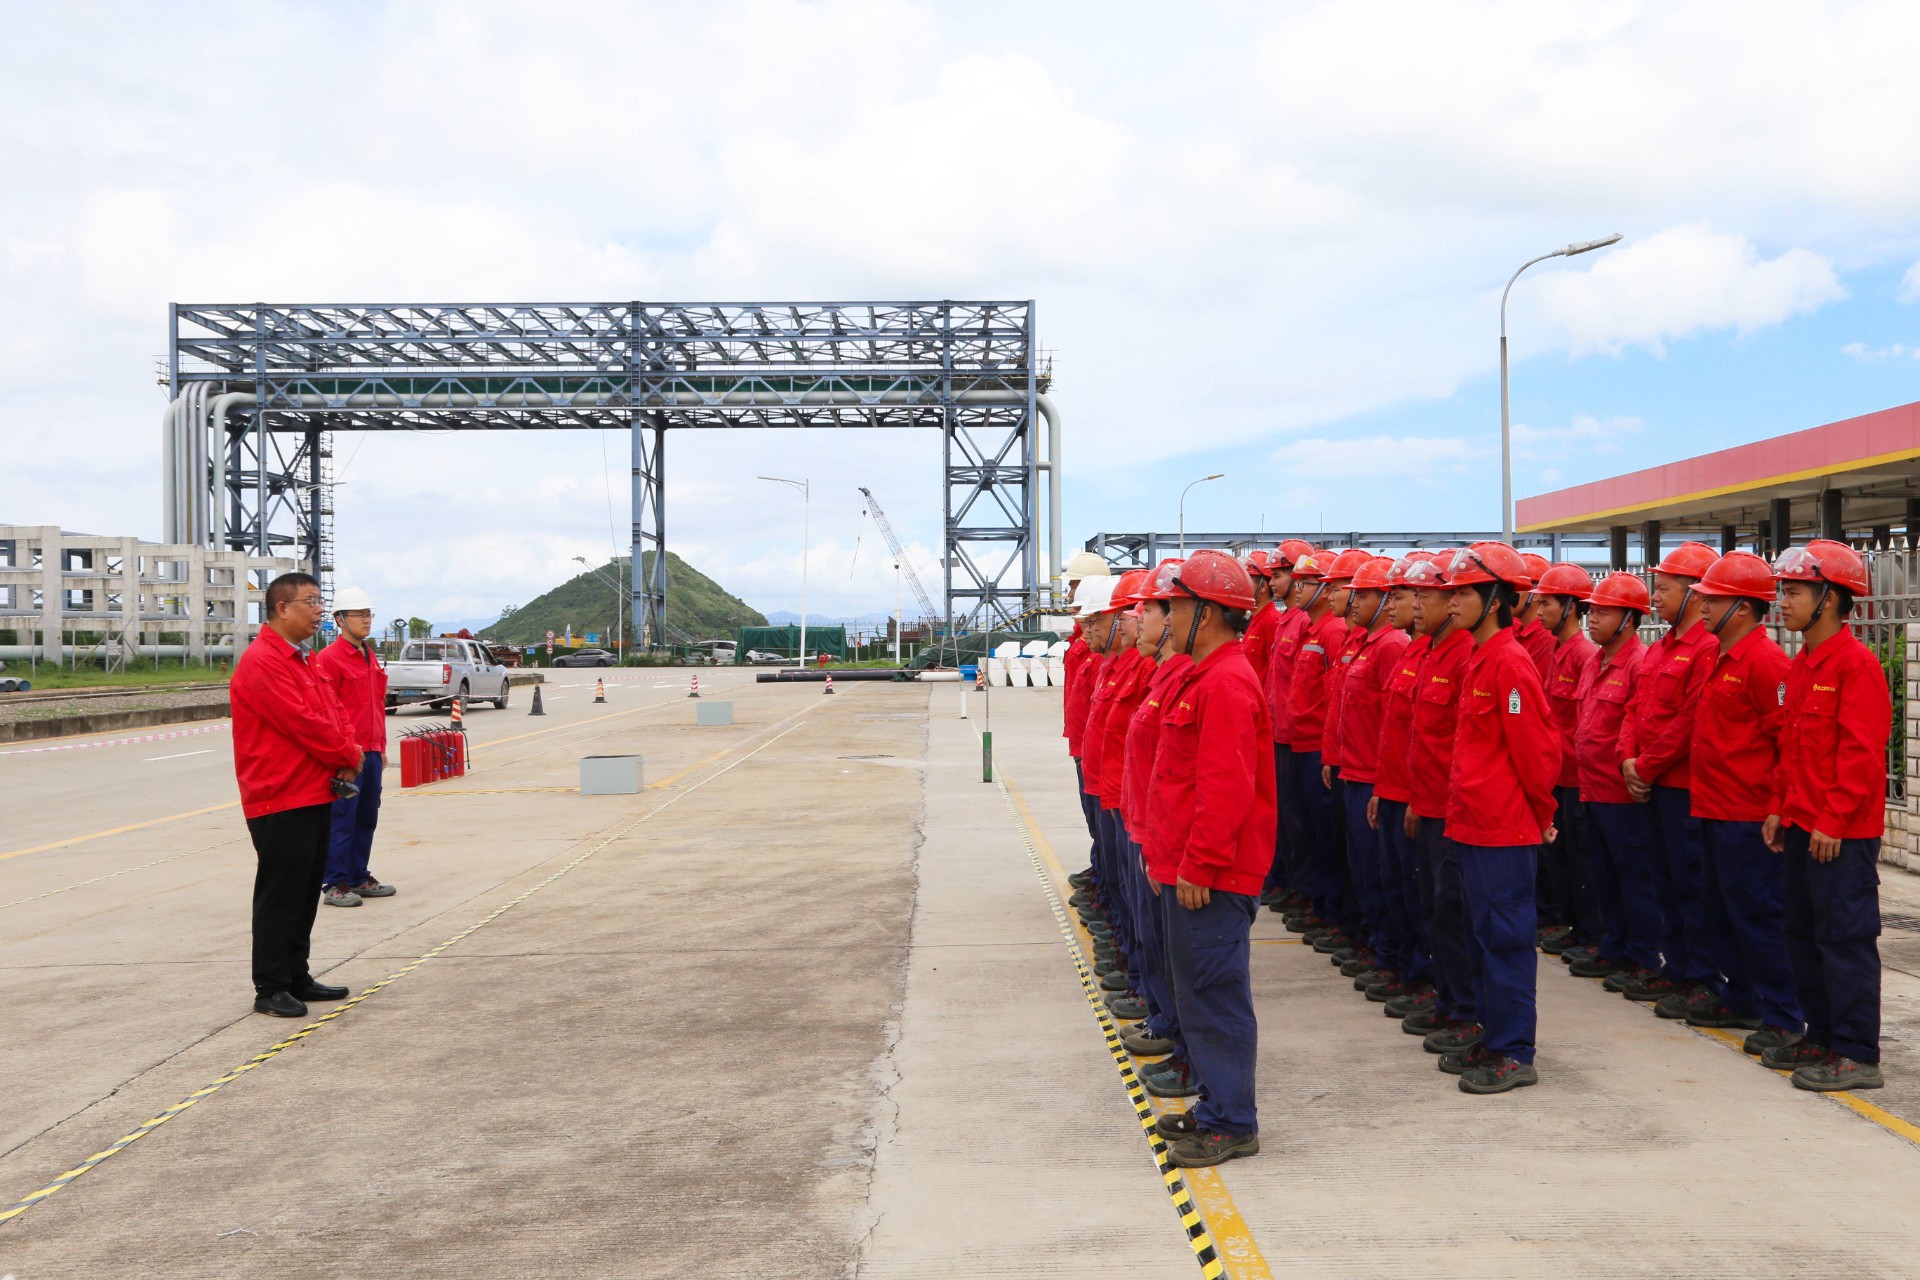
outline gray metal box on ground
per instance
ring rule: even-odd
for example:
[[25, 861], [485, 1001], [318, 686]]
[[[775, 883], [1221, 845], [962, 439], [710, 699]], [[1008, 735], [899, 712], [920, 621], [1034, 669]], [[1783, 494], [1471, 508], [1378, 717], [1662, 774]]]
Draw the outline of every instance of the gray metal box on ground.
[[731, 726], [733, 722], [732, 705], [730, 701], [702, 702], [697, 711], [697, 726]]
[[580, 762], [580, 794], [638, 794], [643, 788], [643, 758], [638, 755], [606, 755], [583, 757]]

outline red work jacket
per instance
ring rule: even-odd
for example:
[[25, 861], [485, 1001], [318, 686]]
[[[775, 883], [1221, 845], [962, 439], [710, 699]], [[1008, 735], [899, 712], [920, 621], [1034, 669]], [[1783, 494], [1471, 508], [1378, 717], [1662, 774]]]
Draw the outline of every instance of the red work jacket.
[[384, 753], [386, 749], [386, 705], [387, 675], [378, 658], [343, 636], [313, 657], [313, 666], [335, 697], [340, 721], [363, 751]]
[[1638, 775], [1646, 783], [1678, 788], [1691, 787], [1689, 758], [1695, 709], [1714, 664], [1718, 643], [1705, 625], [1697, 621], [1683, 637], [1671, 630], [1648, 647], [1640, 668], [1638, 692], [1622, 725], [1621, 758], [1635, 760]]
[[1105, 808], [1118, 809], [1122, 806], [1126, 739], [1134, 715], [1156, 670], [1153, 660], [1136, 649], [1128, 649], [1114, 665], [1113, 688], [1108, 697], [1102, 732], [1105, 740], [1101, 748], [1096, 792]]
[[1101, 675], [1108, 660], [1106, 656], [1090, 650], [1065, 691], [1064, 701], [1065, 731], [1071, 757], [1083, 760], [1085, 730], [1094, 692], [1099, 685]]
[[1385, 713], [1388, 682], [1392, 679], [1410, 640], [1405, 632], [1387, 625], [1364, 635], [1347, 665], [1347, 673], [1341, 682], [1340, 761], [1343, 777], [1362, 783], [1377, 783], [1381, 770], [1381, 725]]
[[1508, 628], [1478, 645], [1466, 669], [1458, 712], [1445, 835], [1460, 844], [1482, 847], [1538, 845], [1557, 808], [1553, 789], [1560, 767], [1560, 736], [1549, 715], [1544, 690], [1531, 656]]
[[1272, 861], [1276, 824], [1275, 777], [1264, 697], [1239, 640], [1221, 646], [1185, 672], [1187, 678], [1172, 688], [1156, 748], [1149, 818], [1154, 836], [1148, 874], [1163, 886], [1182, 879], [1199, 886], [1246, 895], [1261, 894]]
[[1781, 724], [1784, 719], [1789, 659], [1761, 626], [1756, 628], [1718, 656], [1695, 713], [1690, 757], [1692, 815], [1717, 820], [1760, 822], [1773, 810]]
[[1411, 810], [1420, 818], [1443, 818], [1447, 815], [1459, 693], [1467, 663], [1475, 648], [1470, 634], [1452, 627], [1425, 654], [1415, 684], [1413, 722], [1407, 751]]
[[1432, 642], [1428, 635], [1417, 635], [1401, 648], [1392, 664], [1387, 680], [1379, 743], [1379, 765], [1375, 782], [1376, 794], [1381, 800], [1406, 802], [1411, 799], [1411, 784], [1407, 761], [1414, 713], [1414, 700], [1420, 666]]
[[1291, 746], [1291, 689], [1299, 648], [1310, 624], [1309, 615], [1303, 610], [1289, 608], [1278, 615], [1271, 643], [1264, 683], [1275, 744]]
[[1269, 657], [1271, 642], [1280, 615], [1273, 605], [1267, 604], [1253, 613], [1246, 631], [1243, 636], [1243, 644], [1248, 661], [1258, 676], [1264, 676]]
[[361, 754], [338, 717], [332, 696], [310, 667], [304, 655], [271, 628], [264, 626], [240, 657], [230, 681], [233, 751], [244, 816], [248, 818], [332, 802], [331, 780], [337, 771], [359, 765]]
[[1147, 821], [1153, 766], [1168, 691], [1184, 681], [1184, 670], [1191, 666], [1191, 659], [1186, 654], [1173, 654], [1158, 666], [1149, 679], [1143, 699], [1134, 713], [1126, 738], [1121, 810], [1128, 834], [1145, 850], [1152, 832]]
[[1077, 622], [1076, 627], [1063, 658], [1063, 727], [1062, 736], [1069, 740], [1071, 754], [1077, 757], [1079, 752], [1073, 748], [1077, 735], [1073, 720], [1077, 683], [1085, 663], [1091, 656], [1091, 651], [1080, 633]]
[[1536, 618], [1512, 627], [1516, 639], [1534, 662], [1539, 676], [1543, 683], [1548, 679], [1555, 653], [1558, 647], [1557, 638]]
[[1878, 839], [1883, 835], [1891, 702], [1887, 678], [1876, 655], [1849, 631], [1844, 630], [1811, 649], [1801, 649], [1789, 667], [1773, 812], [1787, 825], [1841, 839]]
[[1297, 650], [1289, 697], [1289, 730], [1292, 748], [1297, 752], [1321, 752], [1327, 714], [1330, 672], [1344, 644], [1347, 626], [1341, 618], [1331, 612], [1310, 623]]
[[1326, 714], [1323, 726], [1321, 751], [1323, 765], [1340, 768], [1344, 762], [1344, 743], [1340, 724], [1344, 703], [1344, 684], [1354, 659], [1369, 633], [1349, 624], [1340, 649], [1327, 673]]
[[1586, 662], [1577, 694], [1578, 703], [1575, 739], [1580, 797], [1585, 802], [1624, 804], [1632, 802], [1621, 771], [1623, 758], [1620, 752], [1622, 722], [1629, 716], [1646, 648], [1637, 634], [1632, 634], [1609, 662], [1597, 644]]
[[1097, 799], [1101, 798], [1099, 789], [1106, 747], [1109, 741], [1104, 732], [1114, 690], [1126, 664], [1126, 658], [1133, 650], [1117, 650], [1101, 656], [1088, 672], [1094, 676], [1094, 686], [1090, 691], [1087, 713], [1080, 740], [1083, 791]]
[[1562, 760], [1557, 785], [1564, 788], [1577, 788], [1579, 784], [1579, 760], [1576, 741], [1581, 684], [1588, 664], [1598, 647], [1584, 632], [1577, 629], [1570, 638], [1556, 645], [1550, 668], [1545, 680], [1550, 713], [1561, 734]]

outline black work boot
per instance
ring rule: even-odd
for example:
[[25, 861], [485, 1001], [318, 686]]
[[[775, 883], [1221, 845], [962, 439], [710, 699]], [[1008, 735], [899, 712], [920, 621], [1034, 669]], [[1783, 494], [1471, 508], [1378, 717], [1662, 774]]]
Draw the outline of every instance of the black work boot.
[[1757, 1016], [1736, 1013], [1722, 1002], [1710, 997], [1690, 1006], [1685, 1019], [1688, 1025], [1705, 1028], [1714, 1028], [1756, 1031], [1762, 1027], [1762, 1019]]
[[1173, 1039], [1155, 1036], [1145, 1024], [1140, 1024], [1120, 1036], [1121, 1043], [1129, 1052], [1137, 1057], [1154, 1057], [1169, 1053], [1176, 1047]]
[[1606, 977], [1603, 985], [1608, 991], [1622, 992], [1629, 983], [1651, 980], [1659, 975], [1653, 970], [1637, 966], [1630, 966]]
[[1823, 1062], [1833, 1055], [1831, 1051], [1801, 1038], [1796, 1038], [1792, 1043], [1767, 1049], [1760, 1054], [1761, 1062], [1767, 1067], [1779, 1070], [1794, 1070]]
[[1423, 1042], [1423, 1046], [1429, 1053], [1444, 1054], [1467, 1050], [1480, 1043], [1485, 1029], [1477, 1022], [1454, 1019], [1450, 1021], [1445, 1027], [1428, 1035]]
[[1142, 1084], [1147, 1093], [1159, 1097], [1190, 1097], [1198, 1094], [1199, 1087], [1189, 1065], [1183, 1062], [1168, 1070], [1142, 1076]]
[[1679, 992], [1662, 997], [1653, 1003], [1656, 1016], [1671, 1020], [1686, 1020], [1694, 1006], [1709, 1007], [1718, 1003], [1710, 989], [1703, 986], [1691, 986]]
[[1595, 954], [1571, 960], [1568, 965], [1569, 973], [1575, 977], [1608, 979], [1627, 972], [1627, 968], [1623, 963]]
[[1743, 1052], [1750, 1055], [1759, 1056], [1770, 1050], [1786, 1048], [1796, 1044], [1803, 1038], [1800, 1032], [1777, 1026], [1765, 1026], [1746, 1037], [1742, 1044]]
[[1106, 999], [1107, 1007], [1114, 1018], [1123, 1021], [1138, 1022], [1147, 1016], [1148, 1010], [1144, 1000], [1129, 993], [1117, 993]]
[[1405, 1016], [1402, 1021], [1402, 1030], [1407, 1034], [1425, 1037], [1447, 1029], [1454, 1023], [1452, 1019], [1440, 1013], [1435, 1004]]
[[1445, 1053], [1439, 1056], [1437, 1063], [1438, 1070], [1445, 1074], [1458, 1076], [1470, 1069], [1489, 1061], [1496, 1060], [1479, 1045], [1476, 1044], [1466, 1049]]
[[1796, 1088], [1820, 1092], [1832, 1092], [1859, 1089], [1876, 1089], [1884, 1086], [1884, 1079], [1879, 1065], [1861, 1063], [1837, 1054], [1829, 1055], [1825, 1061], [1800, 1067], [1793, 1072], [1791, 1082]]
[[1174, 1143], [1169, 1150], [1168, 1160], [1177, 1167], [1187, 1168], [1210, 1167], [1235, 1158], [1256, 1155], [1259, 1151], [1258, 1133], [1238, 1136], [1200, 1129], [1193, 1135]]
[[1488, 1054], [1460, 1075], [1458, 1087], [1462, 1092], [1478, 1095], [1496, 1094], [1536, 1084], [1539, 1078], [1535, 1067], [1504, 1056]]
[[1621, 993], [1628, 1000], [1641, 1003], [1655, 1003], [1670, 995], [1690, 995], [1694, 989], [1693, 985], [1656, 974], [1643, 979], [1638, 979], [1622, 984]]
[[1385, 1016], [1402, 1019], [1433, 1008], [1438, 996], [1430, 986], [1422, 986], [1406, 990], [1405, 994], [1386, 1000]]

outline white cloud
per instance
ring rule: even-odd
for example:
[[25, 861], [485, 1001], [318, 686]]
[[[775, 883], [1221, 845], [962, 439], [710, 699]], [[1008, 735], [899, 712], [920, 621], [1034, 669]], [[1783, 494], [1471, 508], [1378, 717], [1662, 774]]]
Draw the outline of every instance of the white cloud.
[[1617, 453], [1623, 441], [1638, 436], [1644, 424], [1640, 417], [1618, 416], [1602, 419], [1579, 413], [1567, 425], [1543, 427], [1517, 422], [1511, 424], [1516, 458], [1528, 460], [1561, 457], [1571, 449], [1593, 453]]
[[1895, 343], [1879, 347], [1871, 347], [1861, 342], [1852, 342], [1841, 347], [1841, 353], [1863, 362], [1907, 357], [1920, 358], [1920, 347], [1910, 348], [1904, 343]]
[[1902, 287], [1899, 296], [1901, 302], [1910, 303], [1920, 300], [1920, 262], [1916, 262], [1908, 268], [1902, 279]]
[[1715, 232], [1702, 223], [1672, 227], [1613, 249], [1599, 251], [1589, 270], [1553, 272], [1531, 283], [1532, 311], [1567, 334], [1574, 351], [1618, 351], [1635, 344], [1662, 351], [1666, 341], [1710, 330], [1733, 329], [1741, 333], [1776, 324], [1846, 296], [1826, 258], [1805, 248], [1792, 248], [1768, 260], [1742, 235]]
[[1286, 478], [1349, 478], [1360, 480], [1394, 477], [1432, 483], [1469, 473], [1474, 467], [1485, 464], [1492, 455], [1485, 447], [1454, 437], [1398, 437], [1379, 436], [1362, 439], [1311, 438], [1287, 442], [1271, 456]]

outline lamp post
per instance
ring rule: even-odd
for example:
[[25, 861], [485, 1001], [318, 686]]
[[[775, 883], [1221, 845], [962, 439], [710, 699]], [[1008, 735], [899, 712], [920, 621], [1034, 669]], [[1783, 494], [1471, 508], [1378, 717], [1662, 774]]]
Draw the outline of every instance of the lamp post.
[[894, 566], [896, 574], [896, 609], [893, 642], [893, 661], [897, 667], [900, 663], [900, 655], [903, 625], [903, 603], [901, 565], [897, 560]]
[[776, 477], [760, 476], [762, 480], [784, 484], [801, 492], [803, 497], [802, 602], [798, 662], [803, 669], [806, 662], [807, 624], [807, 563], [810, 534], [810, 479], [795, 480]]
[[1508, 296], [1514, 284], [1526, 269], [1550, 258], [1574, 256], [1615, 244], [1623, 238], [1620, 233], [1590, 241], [1573, 243], [1524, 263], [1512, 276], [1503, 292], [1500, 313], [1500, 379], [1501, 401], [1502, 479], [1502, 540], [1511, 543], [1514, 535], [1514, 512], [1512, 496], [1512, 467], [1508, 375], [1508, 344], [1505, 317]]
[[1184, 504], [1187, 493], [1191, 488], [1198, 484], [1223, 478], [1225, 473], [1215, 473], [1201, 478], [1189, 483], [1182, 491], [1179, 503], [1179, 538], [1180, 552], [1183, 558], [1185, 554], [1184, 529]]
[[584, 557], [576, 556], [571, 559], [586, 567], [597, 576], [612, 583], [616, 594], [616, 606], [615, 625], [612, 630], [616, 657], [621, 655], [621, 645], [624, 634], [624, 615], [626, 610], [625, 587], [616, 579], [607, 577], [602, 569], [590, 564]]

